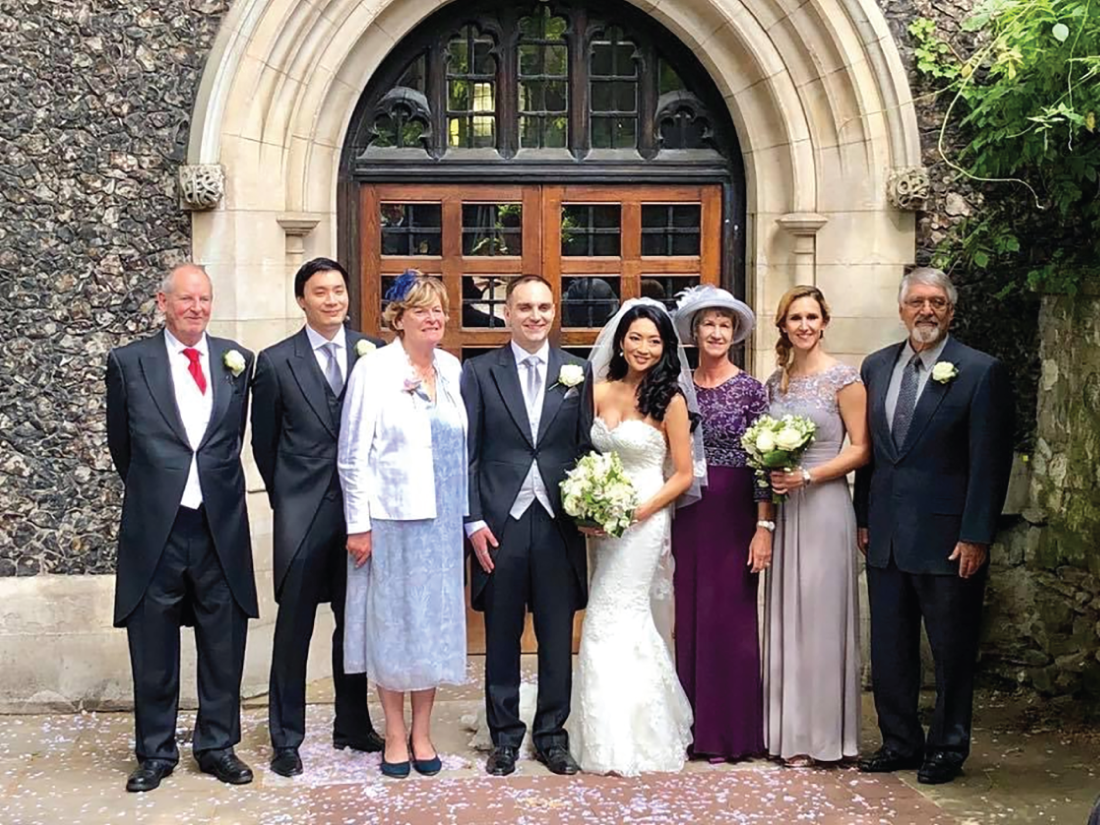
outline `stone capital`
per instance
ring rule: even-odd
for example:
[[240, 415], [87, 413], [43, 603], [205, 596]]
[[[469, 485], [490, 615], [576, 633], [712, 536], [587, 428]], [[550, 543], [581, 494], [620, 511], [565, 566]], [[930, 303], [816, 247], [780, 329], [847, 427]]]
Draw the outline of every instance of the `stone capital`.
[[890, 170], [886, 183], [886, 189], [887, 199], [891, 206], [902, 211], [915, 211], [923, 209], [931, 191], [931, 184], [928, 170], [923, 167], [899, 167]]
[[179, 167], [179, 191], [181, 208], [191, 211], [201, 211], [213, 209], [221, 200], [225, 193], [225, 169], [219, 164], [193, 164]]

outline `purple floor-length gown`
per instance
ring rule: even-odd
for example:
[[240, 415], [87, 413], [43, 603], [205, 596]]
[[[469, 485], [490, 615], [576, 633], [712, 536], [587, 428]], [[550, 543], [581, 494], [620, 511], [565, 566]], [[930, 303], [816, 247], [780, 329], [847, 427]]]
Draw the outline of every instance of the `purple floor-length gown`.
[[678, 512], [673, 524], [672, 548], [676, 563], [674, 576], [676, 623], [675, 629], [677, 672], [695, 714], [693, 754], [737, 759], [763, 753], [762, 694], [758, 636], [758, 578], [747, 565], [749, 547], [757, 522], [756, 500], [769, 497], [770, 490], [759, 490], [740, 443], [744, 431], [768, 408], [766, 391], [758, 381], [742, 371], [716, 388], [696, 387], [702, 420], [709, 481], [701, 501]]

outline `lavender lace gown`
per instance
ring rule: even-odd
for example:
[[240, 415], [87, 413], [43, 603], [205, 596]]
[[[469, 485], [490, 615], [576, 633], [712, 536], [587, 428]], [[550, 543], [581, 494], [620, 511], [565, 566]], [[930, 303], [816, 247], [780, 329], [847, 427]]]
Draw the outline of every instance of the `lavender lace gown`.
[[709, 481], [700, 501], [677, 512], [673, 525], [672, 549], [675, 560], [676, 663], [678, 675], [695, 713], [693, 754], [734, 760], [763, 753], [762, 696], [758, 634], [758, 576], [746, 565], [749, 545], [756, 530], [756, 500], [770, 498], [771, 490], [758, 488], [740, 443], [745, 430], [769, 408], [764, 386], [743, 371], [715, 388], [696, 387], [701, 414]]
[[[858, 756], [860, 712], [860, 649], [858, 632], [857, 555], [855, 515], [846, 478], [840, 478], [795, 491], [779, 509], [773, 563], [766, 576], [763, 655], [765, 740], [769, 754], [785, 758], [806, 754], [822, 762]], [[797, 414], [811, 418], [817, 426], [816, 438], [802, 458], [802, 466], [812, 468], [834, 458], [840, 450], [846, 434], [835, 397], [842, 388], [860, 380], [857, 370], [839, 363], [817, 375], [792, 379], [786, 393], [780, 390], [780, 373], [774, 373], [767, 383], [771, 415]]]

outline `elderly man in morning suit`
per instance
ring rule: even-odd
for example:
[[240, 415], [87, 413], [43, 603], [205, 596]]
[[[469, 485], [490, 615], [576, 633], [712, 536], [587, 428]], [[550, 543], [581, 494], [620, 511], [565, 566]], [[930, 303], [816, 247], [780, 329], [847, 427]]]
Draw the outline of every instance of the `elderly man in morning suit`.
[[274, 566], [276, 599], [279, 605], [270, 676], [269, 728], [274, 754], [271, 769], [286, 777], [303, 772], [299, 751], [305, 732], [307, 658], [318, 605], [330, 601], [336, 623], [332, 641], [332, 663], [335, 692], [334, 747], [377, 752], [383, 745], [368, 716], [366, 676], [344, 673], [343, 636], [347, 557], [343, 499], [337, 466], [338, 441], [345, 385], [359, 357], [385, 343], [344, 328], [349, 305], [347, 272], [337, 261], [318, 257], [304, 264], [295, 275], [294, 294], [305, 315], [304, 329], [259, 353], [253, 385], [252, 450], [274, 512]]
[[[936, 269], [916, 269], [903, 279], [899, 293], [900, 314], [910, 338], [868, 356], [862, 366], [873, 445], [873, 462], [856, 473], [856, 504], [860, 546], [867, 556], [873, 688], [883, 746], [859, 765], [866, 773], [918, 768], [918, 781], [929, 785], [952, 781], [969, 754], [974, 676], [988, 557], [1006, 494], [1012, 461], [1013, 403], [1007, 371], [999, 361], [948, 336], [958, 296], [948, 276]], [[920, 683], [920, 631], [923, 618], [936, 666], [937, 702], [927, 738], [917, 715]]]
[[177, 726], [180, 628], [185, 616], [193, 617], [198, 655], [199, 709], [191, 747], [201, 770], [231, 785], [252, 782], [252, 771], [233, 753], [240, 736], [240, 692], [248, 618], [258, 617], [243, 472], [240, 459], [247, 415], [252, 354], [234, 342], [206, 335], [214, 295], [209, 277], [199, 266], [185, 263], [171, 270], [156, 297], [166, 322], [163, 331], [110, 352], [106, 371], [108, 447], [125, 489], [119, 539], [114, 621], [127, 629], [134, 683], [137, 768], [128, 779], [127, 790], [136, 792], [154, 790], [178, 763]]

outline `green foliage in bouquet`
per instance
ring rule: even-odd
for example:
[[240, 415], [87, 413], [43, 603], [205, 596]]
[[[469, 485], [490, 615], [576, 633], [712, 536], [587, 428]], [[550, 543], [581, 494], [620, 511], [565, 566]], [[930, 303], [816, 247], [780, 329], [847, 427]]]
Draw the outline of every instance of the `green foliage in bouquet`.
[[[789, 471], [797, 465], [801, 456], [813, 440], [816, 432], [816, 426], [813, 421], [803, 416], [787, 415], [779, 419], [764, 414], [742, 436], [742, 446], [747, 455], [748, 463], [755, 471], [758, 486], [763, 489], [769, 486], [768, 473], [773, 470]], [[782, 503], [787, 498], [773, 493], [773, 503]]]
[[591, 452], [579, 460], [575, 468], [569, 471], [560, 486], [564, 510], [582, 525], [601, 529], [607, 534], [617, 538], [623, 535], [632, 522], [638, 499], [633, 483], [623, 468], [619, 455], [613, 451], [606, 454]]

